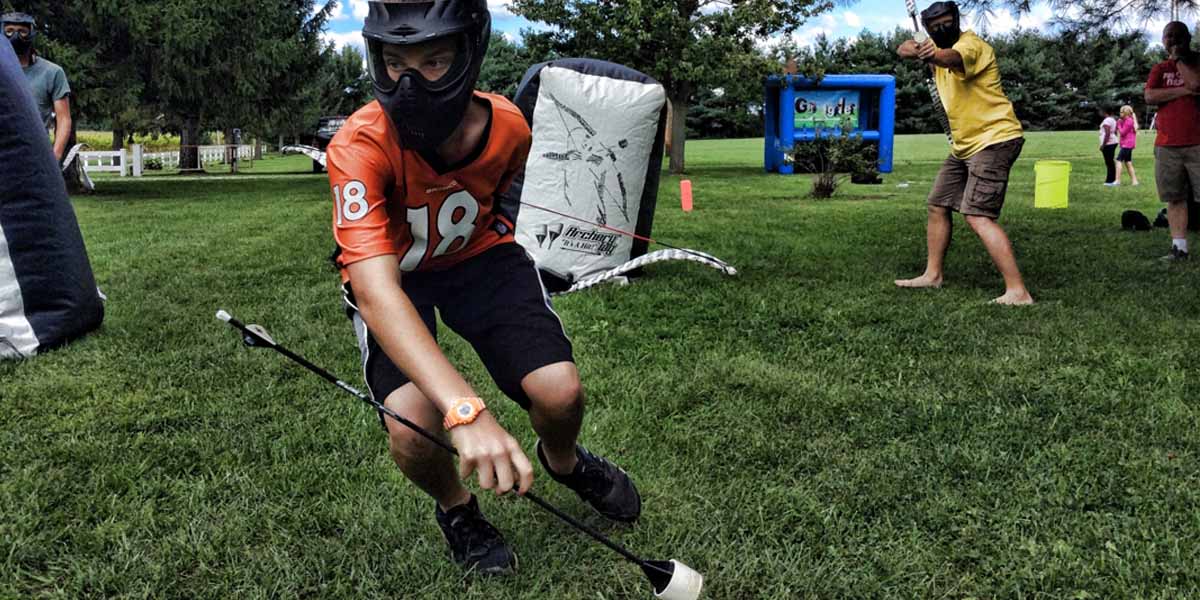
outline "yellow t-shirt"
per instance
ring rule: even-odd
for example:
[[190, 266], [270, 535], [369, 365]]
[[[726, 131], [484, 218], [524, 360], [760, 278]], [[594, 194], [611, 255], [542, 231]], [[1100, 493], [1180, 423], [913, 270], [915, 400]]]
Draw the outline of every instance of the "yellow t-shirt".
[[1023, 130], [1011, 103], [1004, 93], [1001, 84], [1000, 74], [993, 48], [970, 30], [962, 33], [952, 48], [962, 56], [964, 68], [963, 73], [940, 67], [935, 67], [935, 82], [950, 121], [954, 141], [952, 151], [956, 158], [966, 159], [988, 146], [1021, 137]]

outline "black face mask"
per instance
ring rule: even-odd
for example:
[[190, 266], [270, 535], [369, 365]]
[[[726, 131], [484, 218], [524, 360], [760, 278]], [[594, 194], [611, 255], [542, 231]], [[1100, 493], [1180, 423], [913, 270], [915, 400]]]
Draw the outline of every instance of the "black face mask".
[[376, 97], [394, 123], [405, 146], [424, 151], [433, 151], [452, 134], [462, 120], [473, 93], [469, 78], [448, 89], [437, 91], [430, 90], [428, 85], [416, 72], [404, 72], [396, 83], [395, 88], [388, 94], [376, 88]]
[[957, 23], [950, 23], [934, 28], [928, 30], [929, 36], [937, 47], [941, 49], [950, 49], [959, 40], [961, 33], [961, 29]]
[[7, 36], [15, 52], [19, 56], [23, 56], [32, 48], [32, 40], [27, 36], [14, 32], [6, 35]]
[[405, 147], [426, 151], [433, 151], [448, 138], [460, 124], [470, 103], [482, 60], [481, 48], [466, 34], [458, 34], [456, 48], [452, 63], [436, 82], [427, 80], [415, 68], [402, 71], [397, 79], [392, 79], [388, 71], [382, 43], [368, 40], [368, 70], [374, 85], [375, 96], [390, 117]]

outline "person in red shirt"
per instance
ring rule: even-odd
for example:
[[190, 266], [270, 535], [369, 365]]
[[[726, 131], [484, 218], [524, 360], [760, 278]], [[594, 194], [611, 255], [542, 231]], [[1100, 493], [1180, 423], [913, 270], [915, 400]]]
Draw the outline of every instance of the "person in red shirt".
[[523, 167], [531, 145], [531, 132], [519, 110], [503, 97], [474, 90], [489, 39], [491, 18], [485, 0], [371, 1], [363, 31], [376, 100], [353, 114], [327, 147], [327, 164], [333, 197], [333, 228], [346, 306], [356, 330], [369, 392], [393, 410], [428, 430], [444, 427], [460, 458], [457, 473], [449, 455], [415, 432], [384, 418], [392, 457], [408, 479], [436, 500], [435, 515], [457, 563], [487, 575], [515, 570], [517, 556], [481, 512], [475, 497], [460, 481], [476, 472], [480, 487], [500, 493], [529, 491], [533, 478], [532, 465], [516, 440], [500, 425], [474, 389], [446, 358], [437, 344], [437, 318], [471, 344], [500, 390], [527, 410], [538, 437], [537, 456], [553, 479], [568, 486], [603, 516], [626, 523], [636, 520], [642, 507], [639, 494], [626, 472], [576, 444], [584, 413], [584, 397], [571, 346], [529, 255], [514, 240], [512, 220], [500, 210], [499, 198]]
[[1197, 103], [1197, 96], [1200, 92], [1200, 55], [1191, 49], [1191, 34], [1183, 22], [1171, 22], [1164, 28], [1162, 41], [1169, 58], [1153, 67], [1145, 86], [1145, 99], [1148, 104], [1160, 106], [1156, 118], [1157, 133], [1155, 147], [1157, 189], [1161, 200], [1166, 202], [1172, 242], [1171, 251], [1162, 259], [1171, 261], [1186, 260], [1189, 254], [1186, 234], [1188, 225], [1188, 200], [1200, 192], [1200, 107]]

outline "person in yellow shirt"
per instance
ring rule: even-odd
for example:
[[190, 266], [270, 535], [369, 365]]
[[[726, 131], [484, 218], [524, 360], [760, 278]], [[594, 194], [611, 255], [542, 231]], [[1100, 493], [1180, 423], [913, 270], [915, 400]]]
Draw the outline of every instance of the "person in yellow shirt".
[[1019, 156], [1024, 143], [1023, 131], [1011, 103], [1004, 93], [993, 48], [972, 32], [960, 30], [960, 11], [954, 2], [935, 2], [920, 14], [929, 38], [920, 43], [909, 39], [896, 50], [901, 58], [924, 62], [930, 66], [950, 122], [953, 141], [950, 155], [943, 164], [928, 198], [927, 242], [928, 254], [925, 272], [920, 277], [894, 281], [897, 286], [907, 288], [938, 288], [943, 282], [944, 259], [952, 237], [952, 212], [959, 212], [981, 240], [1004, 279], [1006, 293], [994, 299], [994, 303], [1010, 305], [1031, 304], [1035, 301], [1023, 282], [1009, 238], [997, 222], [1006, 194], [1010, 169]]

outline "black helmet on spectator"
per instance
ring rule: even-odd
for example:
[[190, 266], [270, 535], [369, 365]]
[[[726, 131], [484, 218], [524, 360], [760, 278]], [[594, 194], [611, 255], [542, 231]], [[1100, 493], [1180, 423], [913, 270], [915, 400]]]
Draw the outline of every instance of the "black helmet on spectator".
[[36, 23], [34, 18], [28, 14], [17, 12], [11, 12], [0, 15], [0, 28], [5, 28], [9, 24], [26, 26], [30, 29], [28, 33], [19, 33], [15, 31], [11, 33], [5, 32], [5, 35], [9, 40], [18, 55], [24, 55], [32, 48], [36, 35]]

